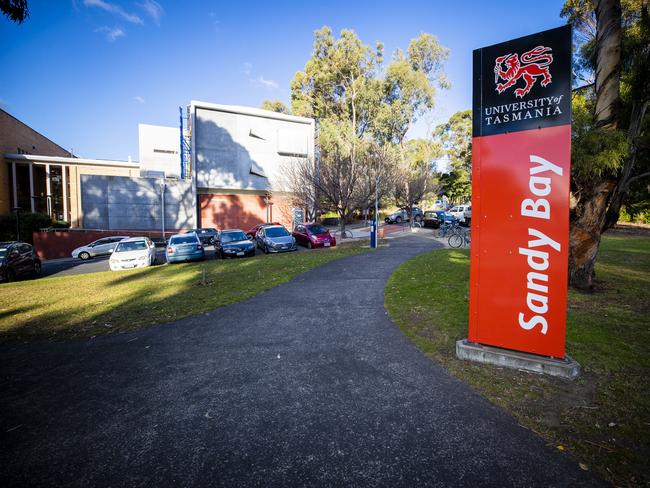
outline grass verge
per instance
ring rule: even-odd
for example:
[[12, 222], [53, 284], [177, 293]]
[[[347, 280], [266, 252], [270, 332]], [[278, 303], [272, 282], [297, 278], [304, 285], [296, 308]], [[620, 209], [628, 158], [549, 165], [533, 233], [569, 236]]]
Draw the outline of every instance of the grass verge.
[[414, 343], [430, 357], [443, 365], [454, 375], [515, 416], [522, 425], [536, 432], [558, 449], [570, 451], [585, 469], [592, 469], [617, 486], [650, 485], [650, 347], [650, 237], [604, 236], [596, 267], [597, 287], [595, 294], [587, 294], [570, 290], [568, 302], [567, 337], [567, 353], [579, 361], [583, 368], [583, 376], [575, 382], [456, 360], [455, 341], [467, 337], [469, 261], [468, 251], [450, 250], [435, 251], [417, 257], [405, 263], [393, 274], [386, 287], [385, 304], [392, 319]]
[[[366, 251], [360, 246], [364, 243], [357, 241], [327, 249], [233, 260], [210, 260], [200, 263], [167, 265], [122, 272], [104, 272], [82, 275], [49, 278], [5, 284], [1, 286], [0, 303], [0, 342], [16, 341], [59, 340], [126, 331], [175, 320], [247, 299], [265, 290], [289, 281], [300, 274], [332, 260]], [[204, 267], [206, 271], [207, 284], [201, 284]]]

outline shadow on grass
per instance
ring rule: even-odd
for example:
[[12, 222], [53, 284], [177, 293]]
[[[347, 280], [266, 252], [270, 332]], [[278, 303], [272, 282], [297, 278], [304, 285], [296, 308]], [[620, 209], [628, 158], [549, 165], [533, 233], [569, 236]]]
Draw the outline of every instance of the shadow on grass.
[[[110, 272], [55, 278], [47, 281], [33, 282], [30, 287], [14, 287], [5, 289], [8, 293], [0, 297], [0, 309], [7, 308], [5, 316], [0, 318], [0, 342], [14, 341], [59, 340], [71, 338], [88, 337], [132, 330], [146, 326], [168, 322], [244, 300], [272, 287], [291, 280], [301, 273], [334, 259], [362, 252], [358, 247], [347, 247], [326, 253], [295, 253], [272, 256], [260, 256], [237, 260], [211, 260], [195, 263], [187, 263], [121, 272]], [[207, 275], [207, 284], [201, 284], [204, 267]], [[30, 306], [20, 305], [27, 302]]]

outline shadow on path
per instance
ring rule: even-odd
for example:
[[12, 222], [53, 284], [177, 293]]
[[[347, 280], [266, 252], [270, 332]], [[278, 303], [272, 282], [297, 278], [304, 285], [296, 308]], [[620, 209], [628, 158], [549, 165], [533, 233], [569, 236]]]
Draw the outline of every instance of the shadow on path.
[[542, 440], [421, 354], [390, 321], [383, 307], [384, 286], [395, 266], [416, 255], [441, 245], [432, 240], [412, 236], [392, 240], [388, 248], [331, 262], [244, 302], [169, 324], [82, 342], [0, 346], [2, 389], [0, 431], [3, 446], [0, 457], [5, 485], [114, 486], [510, 486], [592, 486], [599, 482], [580, 469], [572, 458], [545, 445]]

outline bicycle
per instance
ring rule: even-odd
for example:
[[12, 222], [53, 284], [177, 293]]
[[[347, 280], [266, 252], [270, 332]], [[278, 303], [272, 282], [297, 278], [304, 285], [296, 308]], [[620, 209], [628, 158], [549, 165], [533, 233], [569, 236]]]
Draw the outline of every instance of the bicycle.
[[453, 248], [469, 247], [471, 242], [470, 237], [470, 230], [462, 230], [458, 233], [454, 233], [449, 237], [448, 242], [449, 246]]
[[458, 232], [460, 228], [459, 224], [456, 222], [452, 223], [448, 222], [443, 222], [440, 226], [438, 230], [438, 237], [443, 238], [454, 234]]

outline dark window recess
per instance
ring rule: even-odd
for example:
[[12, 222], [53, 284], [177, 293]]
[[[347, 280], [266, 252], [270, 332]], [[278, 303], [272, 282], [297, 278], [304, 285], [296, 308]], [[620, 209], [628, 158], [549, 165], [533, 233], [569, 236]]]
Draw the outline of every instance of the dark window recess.
[[252, 161], [251, 164], [250, 170], [250, 174], [252, 174], [266, 178], [267, 176], [265, 173], [264, 169], [259, 165], [256, 162]]

